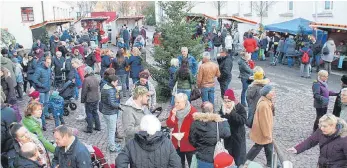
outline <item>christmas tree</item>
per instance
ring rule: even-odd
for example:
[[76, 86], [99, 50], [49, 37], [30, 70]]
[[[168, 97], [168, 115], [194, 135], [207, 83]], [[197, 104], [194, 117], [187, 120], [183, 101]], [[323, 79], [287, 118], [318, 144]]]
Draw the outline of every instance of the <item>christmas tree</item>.
[[154, 49], [154, 60], [158, 63], [154, 66], [148, 66], [155, 81], [156, 80], [158, 85], [157, 85], [156, 89], [158, 100], [164, 101], [168, 100], [171, 96], [171, 91], [168, 85], [169, 75], [168, 70], [170, 66], [170, 60], [173, 58], [177, 58], [181, 53], [181, 47], [188, 47], [189, 51], [189, 54], [193, 56], [199, 61], [202, 53], [204, 50], [204, 45], [201, 40], [201, 37], [194, 39], [192, 38], [196, 31], [197, 22], [188, 21], [186, 18], [188, 11], [190, 7], [190, 3], [186, 1], [167, 1], [165, 2], [159, 2], [160, 6], [163, 10], [165, 14], [164, 18], [164, 22], [160, 23], [157, 27], [157, 31], [161, 32], [161, 46], [156, 46]]

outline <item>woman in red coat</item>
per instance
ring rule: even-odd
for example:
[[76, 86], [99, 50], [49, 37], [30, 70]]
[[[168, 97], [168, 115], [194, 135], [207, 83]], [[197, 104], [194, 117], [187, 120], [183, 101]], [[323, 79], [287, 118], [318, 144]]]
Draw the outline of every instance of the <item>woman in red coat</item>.
[[194, 107], [189, 103], [187, 95], [183, 93], [178, 93], [175, 97], [175, 106], [170, 113], [169, 117], [167, 121], [167, 126], [174, 129], [172, 133], [172, 142], [176, 149], [179, 156], [180, 156], [181, 160], [182, 167], [186, 167], [185, 166], [186, 157], [190, 168], [191, 160], [192, 162], [192, 157], [195, 152], [195, 148], [191, 145], [188, 138], [189, 136], [191, 126], [194, 120], [193, 117], [193, 113], [197, 112], [196, 108]]
[[243, 44], [246, 51], [246, 52], [251, 53], [252, 53], [256, 50], [257, 46], [257, 41], [251, 36], [249, 36], [244, 42]]

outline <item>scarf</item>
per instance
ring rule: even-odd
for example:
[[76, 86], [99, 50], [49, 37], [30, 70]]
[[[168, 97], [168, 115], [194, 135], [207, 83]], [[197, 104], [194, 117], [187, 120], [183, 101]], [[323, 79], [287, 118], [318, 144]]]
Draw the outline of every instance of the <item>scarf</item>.
[[36, 123], [37, 121], [40, 126], [41, 128], [42, 126], [42, 122], [41, 118], [37, 118], [33, 116], [31, 117], [36, 121]]
[[191, 109], [190, 103], [188, 100], [186, 103], [186, 107], [184, 109], [180, 110], [179, 109], [176, 113], [176, 116], [178, 120], [178, 130], [180, 130], [184, 119], [189, 113]]
[[323, 81], [319, 79], [317, 80], [327, 88], [328, 87], [328, 83], [327, 85], [326, 81]]
[[222, 112], [225, 116], [225, 114], [230, 114], [233, 110], [235, 107], [235, 105], [233, 105], [233, 108], [228, 109], [230, 108], [226, 108], [226, 107], [223, 103], [222, 108]]

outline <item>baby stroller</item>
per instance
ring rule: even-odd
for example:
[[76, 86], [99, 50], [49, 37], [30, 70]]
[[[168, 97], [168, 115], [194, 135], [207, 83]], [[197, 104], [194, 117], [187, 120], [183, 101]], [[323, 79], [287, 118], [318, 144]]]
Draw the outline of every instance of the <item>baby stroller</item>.
[[92, 164], [93, 168], [115, 168], [115, 165], [113, 164], [109, 165], [105, 159], [105, 157], [101, 150], [97, 147], [96, 146], [92, 146], [91, 155]]
[[59, 95], [63, 97], [64, 101], [64, 116], [68, 116], [70, 112], [69, 112], [68, 108], [69, 106], [71, 110], [76, 110], [77, 108], [77, 107], [76, 103], [72, 102], [74, 96], [75, 88], [75, 83], [71, 82], [73, 81], [67, 81], [59, 91]]

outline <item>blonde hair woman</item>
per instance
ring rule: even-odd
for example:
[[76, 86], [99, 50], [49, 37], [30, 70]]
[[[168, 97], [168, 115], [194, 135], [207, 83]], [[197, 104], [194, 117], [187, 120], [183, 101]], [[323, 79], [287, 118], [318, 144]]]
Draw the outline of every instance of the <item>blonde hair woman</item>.
[[332, 114], [326, 114], [319, 119], [319, 128], [312, 135], [302, 142], [294, 147], [288, 149], [288, 151], [297, 154], [299, 154], [318, 145], [319, 145], [320, 149], [320, 155], [318, 161], [318, 167], [321, 168], [329, 167], [330, 168], [341, 168], [346, 167], [347, 163], [346, 152], [347, 154], [347, 125], [345, 120], [336, 117]]
[[327, 113], [327, 109], [329, 102], [329, 96], [336, 96], [339, 94], [329, 90], [328, 87], [327, 81], [328, 79], [328, 73], [326, 70], [322, 70], [318, 72], [318, 78], [317, 80], [313, 82], [312, 91], [313, 91], [314, 103], [314, 108], [316, 108], [316, 119], [313, 127], [313, 131], [316, 131], [317, 127], [318, 129], [318, 124], [319, 118], [326, 114]]
[[238, 102], [235, 97], [234, 92], [233, 90], [229, 89], [225, 91], [223, 104], [222, 107], [219, 112], [222, 118], [226, 118], [230, 126], [231, 137], [224, 139], [225, 148], [227, 149], [230, 155], [234, 156], [235, 162], [236, 165], [239, 166], [244, 164], [246, 160], [246, 148], [245, 129], [244, 125], [246, 124], [247, 118], [247, 113], [244, 106], [239, 103]]
[[131, 55], [129, 59], [127, 59], [127, 64], [130, 65], [130, 77], [132, 78], [133, 84], [139, 80], [139, 74], [143, 69], [141, 54], [140, 50], [136, 47], [133, 47], [131, 53]]

